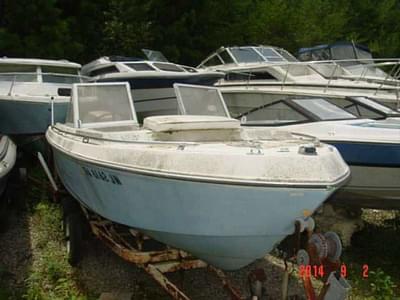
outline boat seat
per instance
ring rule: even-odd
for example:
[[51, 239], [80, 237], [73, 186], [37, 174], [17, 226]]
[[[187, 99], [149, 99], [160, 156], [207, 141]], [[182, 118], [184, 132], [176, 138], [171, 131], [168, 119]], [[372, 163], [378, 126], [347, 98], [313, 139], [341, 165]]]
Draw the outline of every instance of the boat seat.
[[198, 130], [233, 129], [237, 129], [240, 127], [240, 123], [238, 120], [230, 118], [218, 116], [184, 115], [173, 115], [169, 116], [153, 116], [145, 118], [143, 123], [143, 127], [150, 130], [154, 132], [166, 132], [179, 131]]
[[85, 123], [105, 122], [119, 121], [124, 119], [118, 114], [116, 114], [109, 111], [105, 111], [99, 110], [97, 111], [89, 111], [84, 117]]

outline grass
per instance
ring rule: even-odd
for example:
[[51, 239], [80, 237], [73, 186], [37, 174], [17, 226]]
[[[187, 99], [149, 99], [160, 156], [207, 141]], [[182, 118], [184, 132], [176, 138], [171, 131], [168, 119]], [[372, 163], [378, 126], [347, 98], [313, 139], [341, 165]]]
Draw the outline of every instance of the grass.
[[73, 270], [67, 261], [66, 253], [62, 242], [63, 236], [60, 229], [61, 219], [61, 212], [59, 206], [46, 200], [42, 200], [35, 205], [32, 216], [32, 234], [33, 262], [31, 271], [27, 281], [27, 290], [24, 298], [30, 300], [45, 300], [50, 299], [59, 300], [63, 299], [80, 300], [84, 300], [88, 299], [77, 286]]
[[[25, 203], [27, 211], [29, 222], [31, 240], [32, 262], [26, 282], [26, 288], [23, 294], [22, 298], [28, 300], [84, 300], [95, 299], [87, 297], [77, 284], [73, 268], [67, 263], [66, 251], [63, 240], [63, 234], [61, 229], [62, 217], [60, 206], [48, 199], [46, 191], [38, 182], [46, 183], [44, 175], [39, 167], [35, 167], [29, 174], [34, 180], [28, 180], [28, 192], [25, 198], [30, 200]], [[11, 299], [7, 288], [0, 289], [0, 299]]]
[[352, 286], [351, 299], [380, 299], [385, 300], [400, 299], [400, 225], [400, 216], [398, 212], [386, 211], [364, 210], [363, 214], [363, 218], [365, 222], [365, 228], [361, 231], [355, 234], [352, 239], [352, 246], [346, 250], [343, 257], [343, 261], [346, 266], [349, 273], [348, 279]]

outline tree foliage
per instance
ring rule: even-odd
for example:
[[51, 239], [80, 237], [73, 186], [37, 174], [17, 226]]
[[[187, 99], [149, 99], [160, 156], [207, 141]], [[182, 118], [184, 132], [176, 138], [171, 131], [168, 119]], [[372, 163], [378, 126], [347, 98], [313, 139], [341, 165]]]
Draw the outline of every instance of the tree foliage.
[[163, 51], [170, 60], [195, 66], [211, 52], [223, 45], [267, 44], [283, 47], [294, 53], [298, 48], [333, 42], [340, 40], [352, 40], [369, 46], [377, 56], [398, 57], [400, 50], [400, 24], [396, 21], [400, 13], [400, 2], [395, 0], [257, 0], [134, 0], [0, 0], [0, 55], [15, 57], [64, 58], [83, 63], [102, 55], [140, 55], [140, 48], [149, 48]]

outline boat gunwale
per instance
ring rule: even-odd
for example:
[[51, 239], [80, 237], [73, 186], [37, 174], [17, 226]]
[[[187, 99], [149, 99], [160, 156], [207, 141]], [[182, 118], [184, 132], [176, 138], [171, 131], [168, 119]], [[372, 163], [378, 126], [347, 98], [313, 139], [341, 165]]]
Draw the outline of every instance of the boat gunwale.
[[[50, 145], [60, 152], [77, 160], [81, 160], [87, 163], [90, 163], [100, 167], [109, 168], [118, 171], [129, 172], [144, 176], [150, 176], [170, 179], [173, 180], [179, 180], [218, 184], [223, 184], [249, 186], [271, 187], [292, 188], [328, 189], [329, 190], [333, 188], [338, 189], [349, 181], [351, 176], [350, 170], [349, 166], [345, 173], [338, 177], [334, 182], [330, 183], [323, 182], [319, 183], [311, 183], [303, 181], [301, 182], [289, 182], [277, 181], [273, 182], [263, 181], [263, 182], [252, 180], [243, 180], [224, 178], [210, 177], [195, 175], [191, 175], [183, 173], [159, 171], [155, 171], [131, 166], [114, 162], [111, 163], [103, 160], [95, 159], [70, 151], [67, 151], [63, 148], [49, 136], [49, 132], [53, 130], [54, 132], [54, 126], [50, 126], [46, 133], [46, 138]], [[183, 143], [173, 143], [176, 145], [180, 145]], [[58, 135], [55, 132], [53, 134]]]

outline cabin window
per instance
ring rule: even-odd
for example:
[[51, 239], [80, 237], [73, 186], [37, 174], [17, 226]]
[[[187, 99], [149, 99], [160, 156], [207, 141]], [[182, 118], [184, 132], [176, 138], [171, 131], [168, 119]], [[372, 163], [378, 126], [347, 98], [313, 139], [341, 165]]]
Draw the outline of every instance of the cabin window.
[[113, 66], [107, 66], [109, 67], [105, 67], [94, 70], [89, 73], [90, 76], [92, 77], [106, 74], [113, 73], [118, 73], [119, 71], [117, 67]]
[[214, 66], [223, 64], [223, 63], [220, 58], [216, 55], [213, 56], [205, 62], [204, 63], [205, 66]]
[[246, 63], [259, 62], [263, 62], [264, 60], [254, 49], [250, 48], [231, 48], [230, 50], [233, 55], [239, 63]]
[[225, 50], [219, 53], [220, 58], [221, 57], [225, 64], [234, 63], [233, 59], [232, 58], [229, 53]]
[[74, 68], [70, 68], [54, 66], [41, 66], [42, 76], [42, 80], [43, 82], [54, 83], [62, 83], [69, 84], [76, 83], [80, 82], [80, 78], [79, 76], [78, 69]]
[[313, 50], [311, 53], [311, 60], [330, 60], [331, 58], [330, 53], [328, 48], [324, 48], [326, 49], [321, 49]]
[[241, 119], [245, 119], [245, 122], [260, 121], [264, 121], [267, 123], [271, 122], [272, 123], [278, 122], [279, 123], [288, 123], [306, 121], [307, 119], [305, 116], [295, 110], [284, 102], [275, 102], [277, 103], [267, 105], [254, 110], [244, 115]]
[[154, 71], [155, 69], [153, 67], [146, 63], [126, 63], [125, 65], [132, 69], [136, 71]]
[[8, 64], [0, 64], [0, 80], [2, 81], [6, 81], [29, 82], [36, 82], [37, 80], [37, 70], [36, 72], [37, 67], [34, 65], [28, 65]]
[[299, 53], [298, 57], [300, 61], [308, 61], [312, 60], [311, 55], [311, 51], [304, 51], [306, 52]]
[[177, 66], [172, 64], [158, 63], [154, 63], [153, 65], [159, 69], [165, 71], [182, 72], [184, 72], [185, 71], [181, 68]]
[[331, 48], [332, 56], [332, 58], [338, 60], [355, 59], [355, 53], [352, 45], [343, 45], [341, 46], [335, 46]]
[[249, 73], [245, 72], [235, 73], [237, 72], [227, 73], [225, 76], [225, 80], [229, 81], [248, 80], [272, 80], [276, 81], [277, 79], [268, 72], [266, 71], [258, 71], [256, 72], [251, 72], [253, 73], [247, 72]]

